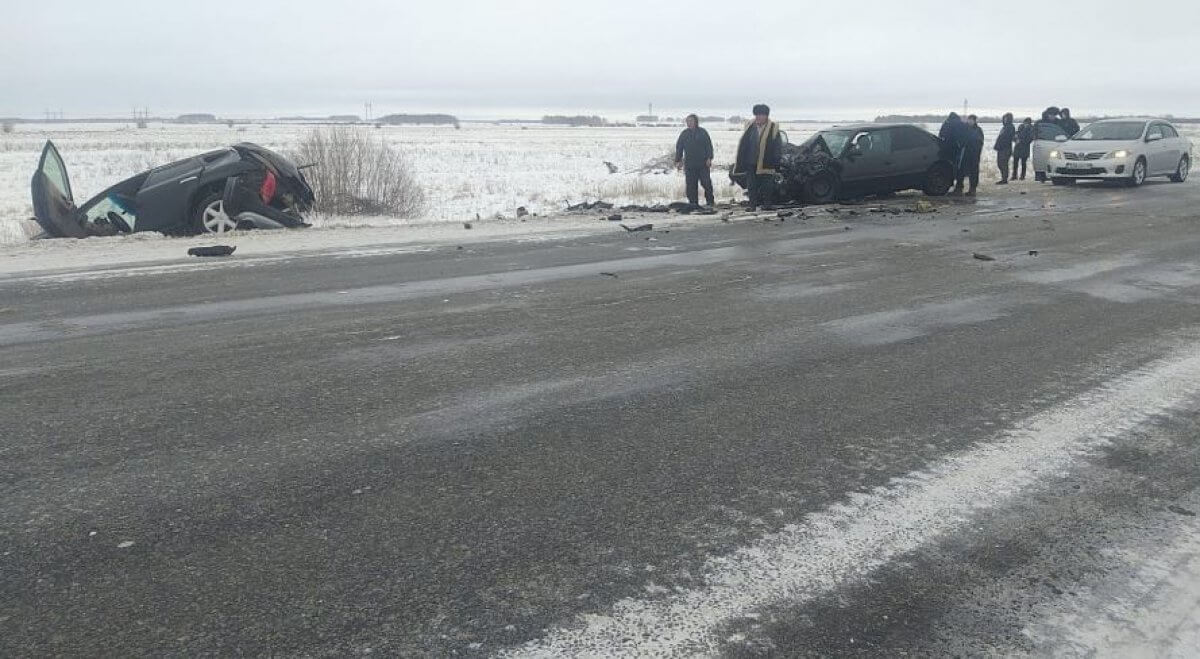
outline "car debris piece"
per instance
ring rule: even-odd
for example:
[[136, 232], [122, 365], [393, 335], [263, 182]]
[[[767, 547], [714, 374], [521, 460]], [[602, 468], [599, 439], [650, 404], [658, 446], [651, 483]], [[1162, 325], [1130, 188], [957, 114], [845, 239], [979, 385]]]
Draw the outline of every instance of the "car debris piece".
[[189, 256], [204, 257], [222, 257], [232, 255], [236, 249], [236, 246], [216, 245], [218, 246], [207, 246], [190, 248], [187, 252]]
[[622, 212], [632, 213], [636, 212], [645, 213], [667, 213], [672, 209], [666, 205], [659, 204], [651, 206], [639, 205], [627, 205], [620, 208]]
[[995, 261], [994, 257], [985, 254], [979, 253], [973, 253], [973, 258], [977, 260], [984, 261]]
[[471, 222], [465, 222], [463, 223], [464, 229], [465, 229], [469, 230], [473, 228], [473, 226]]
[[1029, 250], [1028, 255], [1031, 256], [1035, 257], [1039, 255], [1039, 251], [1037, 250]]
[[622, 214], [614, 214], [608, 216], [605, 220], [612, 222], [620, 222], [624, 219]]
[[516, 217], [521, 218], [526, 217], [529, 213], [525, 206], [521, 206], [516, 209]]
[[36, 220], [47, 236], [79, 238], [137, 232], [158, 232], [166, 234], [221, 234], [241, 228], [275, 229], [308, 227], [301, 214], [313, 208], [315, 194], [298, 165], [285, 156], [255, 144], [242, 143], [176, 161], [132, 176], [109, 187], [77, 207], [65, 163], [53, 142], [47, 140], [30, 184]]
[[928, 213], [935, 212], [937, 209], [935, 205], [927, 200], [920, 199], [916, 201], [914, 208], [914, 212], [919, 213]]
[[1194, 512], [1176, 505], [1168, 505], [1167, 510], [1173, 513], [1185, 516], [1196, 517], [1197, 513]]
[[653, 230], [653, 224], [645, 224], [634, 227], [630, 227], [621, 223], [619, 226], [624, 229], [628, 232], [632, 232], [649, 231]]
[[600, 275], [607, 277], [615, 278], [619, 278], [618, 274], [610, 272], [601, 272]]
[[613, 204], [601, 201], [597, 201], [593, 202], [585, 202], [574, 205], [568, 205], [567, 211], [573, 211], [610, 210], [613, 208]]

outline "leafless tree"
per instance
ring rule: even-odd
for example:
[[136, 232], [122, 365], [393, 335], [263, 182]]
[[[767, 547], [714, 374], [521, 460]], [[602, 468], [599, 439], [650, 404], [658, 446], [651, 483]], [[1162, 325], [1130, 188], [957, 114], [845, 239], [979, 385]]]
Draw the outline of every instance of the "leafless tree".
[[405, 218], [420, 216], [425, 206], [425, 194], [413, 175], [402, 153], [390, 146], [378, 133], [351, 126], [331, 126], [315, 129], [308, 134], [295, 156], [298, 163], [316, 165], [304, 171], [316, 196], [316, 211], [333, 215], [388, 215]]

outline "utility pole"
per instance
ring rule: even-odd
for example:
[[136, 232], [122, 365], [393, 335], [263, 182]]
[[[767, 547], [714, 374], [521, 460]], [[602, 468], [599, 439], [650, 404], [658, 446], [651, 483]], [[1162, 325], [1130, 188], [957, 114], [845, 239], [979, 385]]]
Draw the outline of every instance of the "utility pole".
[[963, 107], [963, 117], [967, 116], [969, 113], [968, 107], [969, 109], [968, 100], [964, 98]]
[[373, 108], [373, 104], [369, 101], [364, 103], [364, 120], [368, 123], [370, 123], [372, 119]]

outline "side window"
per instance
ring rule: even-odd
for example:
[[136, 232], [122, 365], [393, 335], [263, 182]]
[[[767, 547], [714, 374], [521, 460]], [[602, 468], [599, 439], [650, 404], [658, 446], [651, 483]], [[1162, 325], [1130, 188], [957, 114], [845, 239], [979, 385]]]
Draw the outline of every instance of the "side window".
[[41, 167], [41, 171], [52, 186], [62, 198], [67, 199], [72, 197], [70, 185], [66, 173], [66, 169], [56, 149], [48, 149], [45, 153]]
[[1163, 124], [1161, 127], [1165, 138], [1173, 138], [1180, 137], [1178, 133], [1173, 127], [1169, 125]]
[[860, 133], [856, 138], [856, 143], [865, 155], [887, 155], [892, 153], [892, 131], [888, 130], [877, 130], [873, 131]]
[[892, 151], [899, 151], [924, 148], [931, 146], [931, 140], [919, 130], [914, 128], [896, 128], [890, 130], [892, 142]]
[[1160, 138], [1164, 137], [1163, 126], [1160, 124], [1152, 124], [1148, 130], [1147, 135], [1147, 139], [1156, 137]]

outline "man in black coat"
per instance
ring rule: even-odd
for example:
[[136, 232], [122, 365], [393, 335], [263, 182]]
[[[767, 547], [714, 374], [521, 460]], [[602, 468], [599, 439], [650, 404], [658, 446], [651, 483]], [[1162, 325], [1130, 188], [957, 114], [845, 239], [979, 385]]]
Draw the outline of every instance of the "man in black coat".
[[[939, 136], [941, 143], [940, 157], [951, 163], [954, 169], [956, 181], [960, 178], [960, 174], [962, 170], [965, 145], [968, 136], [966, 124], [957, 113], [951, 112], [943, 123], [939, 131]], [[956, 189], [955, 194], [962, 194], [961, 185]]]
[[997, 183], [1002, 186], [1009, 183], [1009, 163], [1013, 153], [1013, 147], [1016, 136], [1016, 130], [1014, 124], [1014, 117], [1010, 112], [1002, 116], [1002, 127], [994, 145], [994, 149], [997, 154], [997, 162], [1001, 175], [1001, 180]]
[[698, 205], [698, 184], [703, 186], [707, 205], [711, 207], [715, 204], [713, 186], [711, 178], [711, 169], [713, 157], [713, 147], [711, 139], [706, 130], [699, 127], [698, 115], [692, 114], [686, 118], [687, 128], [682, 132], [677, 140], [675, 159], [676, 166], [683, 169], [685, 173], [687, 200], [693, 206]]
[[973, 114], [968, 116], [966, 126], [966, 132], [967, 136], [964, 142], [963, 155], [963, 165], [959, 172], [956, 183], [955, 192], [962, 194], [964, 179], [969, 179], [970, 186], [967, 192], [967, 196], [975, 196], [979, 181], [980, 167], [980, 161], [985, 139], [983, 131], [977, 122], [977, 116]]
[[1072, 137], [1080, 131], [1080, 124], [1071, 117], [1070, 109], [1063, 107], [1059, 113], [1060, 117], [1058, 122], [1069, 138]]
[[770, 111], [768, 106], [760, 104], [753, 107], [754, 119], [747, 127], [740, 140], [735, 164], [730, 174], [731, 178], [736, 181], [743, 177], [749, 200], [749, 207], [754, 208], [767, 205], [776, 172], [782, 156], [783, 143], [779, 125], [769, 119]]
[[1016, 180], [1019, 172], [1019, 180], [1025, 180], [1028, 160], [1031, 152], [1031, 145], [1034, 140], [1034, 125], [1031, 118], [1026, 117], [1016, 131], [1012, 170], [1012, 180]]

